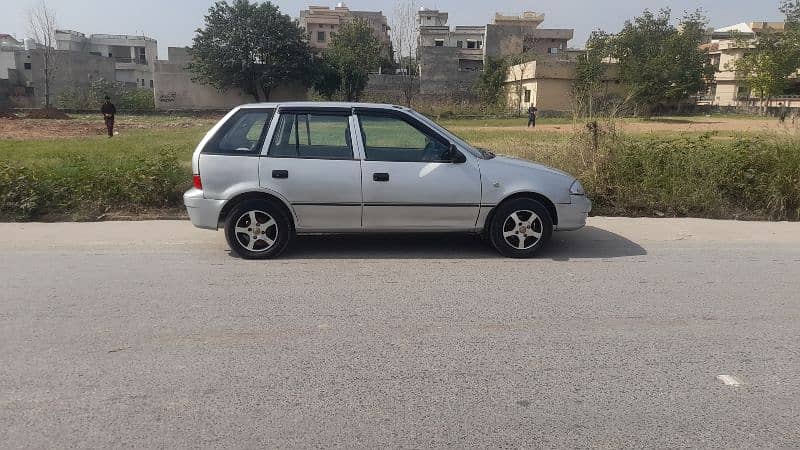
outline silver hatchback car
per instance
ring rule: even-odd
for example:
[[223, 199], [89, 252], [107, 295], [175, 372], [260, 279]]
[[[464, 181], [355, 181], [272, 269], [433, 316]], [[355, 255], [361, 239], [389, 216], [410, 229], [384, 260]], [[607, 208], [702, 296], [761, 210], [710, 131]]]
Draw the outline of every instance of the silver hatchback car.
[[377, 104], [309, 102], [254, 104], [237, 107], [210, 130], [195, 150], [192, 162], [194, 187], [183, 196], [191, 221], [197, 227], [215, 230], [222, 225], [230, 248], [244, 258], [267, 258], [279, 255], [297, 234], [372, 232], [459, 232], [482, 233], [503, 256], [522, 258], [534, 255], [548, 240], [554, 230], [575, 230], [584, 226], [592, 206], [579, 181], [566, 173], [524, 160], [504, 157], [473, 147], [424, 116], [408, 108]]

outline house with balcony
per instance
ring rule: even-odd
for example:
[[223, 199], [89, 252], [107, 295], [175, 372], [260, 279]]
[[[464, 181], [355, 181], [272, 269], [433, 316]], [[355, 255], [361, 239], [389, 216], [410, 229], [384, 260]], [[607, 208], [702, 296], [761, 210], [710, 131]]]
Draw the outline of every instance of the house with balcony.
[[[747, 22], [712, 30], [709, 37], [709, 41], [702, 48], [707, 51], [710, 64], [715, 67], [715, 77], [709, 88], [708, 92], [699, 99], [699, 104], [723, 107], [734, 107], [755, 106], [761, 101], [736, 71], [736, 61], [745, 55], [751, 48], [760, 35], [767, 32], [774, 33], [783, 33], [785, 22]], [[779, 102], [791, 107], [800, 107], [800, 77], [796, 74], [789, 79], [786, 92], [772, 100], [771, 106], [777, 106]]]
[[550, 29], [540, 28], [545, 15], [533, 12], [526, 12], [520, 15], [504, 15], [497, 12], [492, 23], [476, 26], [456, 26], [452, 28], [448, 25], [448, 12], [424, 8], [417, 12], [417, 22], [419, 33], [418, 49], [420, 88], [422, 94], [443, 94], [448, 95], [468, 93], [479, 77], [487, 59], [498, 59], [515, 55], [534, 54], [541, 59], [569, 59], [568, 44], [574, 34], [574, 29]]
[[61, 50], [88, 54], [112, 59], [115, 65], [115, 81], [133, 84], [141, 88], [154, 89], [154, 82], [155, 62], [158, 58], [157, 47], [157, 40], [146, 36], [139, 35], [93, 34], [88, 36], [83, 33], [71, 30], [56, 30], [55, 35], [56, 49]]

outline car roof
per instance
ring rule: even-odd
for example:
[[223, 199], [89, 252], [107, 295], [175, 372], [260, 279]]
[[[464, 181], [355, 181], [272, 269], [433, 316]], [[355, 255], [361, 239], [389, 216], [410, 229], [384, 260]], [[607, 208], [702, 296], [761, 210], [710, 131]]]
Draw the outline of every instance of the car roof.
[[410, 109], [402, 106], [387, 104], [350, 102], [332, 102], [294, 101], [289, 102], [280, 102], [258, 103], [253, 103], [241, 105], [240, 108], [277, 108], [282, 107], [305, 108], [329, 108], [333, 109], [352, 108], [365, 108], [376, 109], [399, 110], [407, 111]]

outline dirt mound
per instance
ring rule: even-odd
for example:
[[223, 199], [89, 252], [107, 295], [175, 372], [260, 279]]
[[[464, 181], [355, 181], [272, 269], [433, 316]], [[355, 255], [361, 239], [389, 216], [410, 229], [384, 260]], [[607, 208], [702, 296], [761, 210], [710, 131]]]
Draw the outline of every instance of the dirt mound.
[[13, 113], [9, 111], [0, 111], [0, 118], [5, 119], [18, 119], [18, 117]]
[[43, 108], [41, 109], [32, 110], [27, 113], [27, 118], [32, 119], [50, 119], [65, 120], [70, 118], [67, 114], [62, 111], [52, 108]]

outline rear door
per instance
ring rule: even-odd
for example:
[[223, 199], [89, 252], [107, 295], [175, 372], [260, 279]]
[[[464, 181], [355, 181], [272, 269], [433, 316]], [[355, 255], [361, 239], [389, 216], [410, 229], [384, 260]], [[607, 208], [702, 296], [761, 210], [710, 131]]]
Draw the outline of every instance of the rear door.
[[361, 145], [365, 158], [362, 164], [363, 207], [363, 227], [368, 230], [471, 230], [475, 228], [481, 197], [481, 185], [479, 168], [472, 158], [460, 163], [453, 162], [449, 154], [450, 144], [447, 139], [416, 119], [401, 111], [357, 109]]
[[279, 193], [290, 202], [298, 218], [297, 228], [302, 231], [360, 231], [362, 202], [361, 183], [361, 162], [354, 156], [350, 109], [299, 109], [281, 108], [266, 156], [261, 158], [259, 174], [261, 186]]

